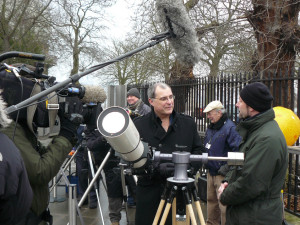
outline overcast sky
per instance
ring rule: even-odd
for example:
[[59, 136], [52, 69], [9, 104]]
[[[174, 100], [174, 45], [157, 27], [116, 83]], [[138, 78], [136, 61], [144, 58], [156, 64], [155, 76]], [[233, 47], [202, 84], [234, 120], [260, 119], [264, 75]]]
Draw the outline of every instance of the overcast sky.
[[[128, 6], [130, 5], [125, 1], [129, 0], [117, 0], [116, 4], [111, 7], [106, 9], [107, 21], [105, 24], [108, 28], [103, 32], [107, 39], [107, 45], [111, 44], [113, 40], [123, 40], [127, 33], [131, 31], [130, 17], [133, 15], [133, 10]], [[48, 75], [55, 76], [57, 81], [59, 82], [67, 79], [71, 70], [72, 62], [72, 58], [71, 55], [69, 60], [63, 59], [62, 62], [58, 60], [57, 66], [50, 68]], [[83, 84], [88, 82], [87, 76], [81, 78], [80, 81]], [[98, 63], [103, 63], [102, 61]]]

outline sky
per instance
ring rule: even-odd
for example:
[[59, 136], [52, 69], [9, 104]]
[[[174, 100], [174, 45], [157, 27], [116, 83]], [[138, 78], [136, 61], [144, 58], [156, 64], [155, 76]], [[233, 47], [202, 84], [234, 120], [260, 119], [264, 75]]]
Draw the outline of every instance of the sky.
[[[107, 28], [104, 32], [104, 34], [107, 38], [107, 45], [111, 45], [113, 40], [123, 40], [128, 32], [130, 32], [132, 28], [130, 18], [133, 14], [133, 10], [129, 7], [128, 0], [117, 0], [116, 4], [106, 9], [107, 13], [106, 13], [108, 20], [105, 24]], [[64, 59], [60, 61], [58, 61], [57, 65], [49, 69], [48, 76], [56, 76], [56, 81], [60, 82], [68, 78], [69, 74], [71, 70], [72, 62], [72, 56], [68, 60]], [[85, 84], [90, 83], [90, 76], [86, 76], [81, 78], [79, 83]], [[102, 61], [98, 63], [103, 63]]]

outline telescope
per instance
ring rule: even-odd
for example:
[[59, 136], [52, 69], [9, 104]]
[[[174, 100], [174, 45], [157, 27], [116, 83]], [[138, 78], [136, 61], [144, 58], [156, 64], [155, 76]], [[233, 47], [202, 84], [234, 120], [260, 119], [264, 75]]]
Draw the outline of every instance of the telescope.
[[139, 168], [143, 167], [146, 163], [150, 153], [149, 150], [148, 145], [140, 140], [140, 136], [128, 112], [124, 109], [120, 107], [114, 106], [103, 111], [99, 116], [97, 120], [97, 128], [99, 131], [115, 151], [120, 154], [121, 158], [126, 161], [132, 164], [133, 168]]
[[208, 160], [228, 161], [228, 165], [242, 165], [244, 160], [244, 154], [239, 152], [229, 152], [227, 157], [212, 157], [205, 153], [201, 155], [191, 155], [189, 152], [177, 151], [170, 154], [164, 154], [154, 150], [150, 152], [148, 145], [141, 141], [139, 133], [126, 110], [118, 106], [114, 106], [106, 109], [100, 114], [97, 120], [97, 127], [99, 131], [115, 151], [120, 154], [120, 157], [134, 168], [140, 168], [146, 165], [147, 160], [149, 159], [155, 162], [158, 162], [162, 160], [167, 161], [172, 161], [175, 165], [175, 174], [174, 179], [180, 181], [188, 180], [187, 175], [187, 170], [189, 162], [198, 161], [206, 164]]

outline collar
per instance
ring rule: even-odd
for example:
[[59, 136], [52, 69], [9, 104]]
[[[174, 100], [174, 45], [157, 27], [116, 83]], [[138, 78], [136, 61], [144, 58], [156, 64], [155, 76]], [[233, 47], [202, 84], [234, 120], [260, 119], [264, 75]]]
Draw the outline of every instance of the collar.
[[138, 109], [138, 108], [142, 101], [143, 100], [139, 99], [138, 100], [135, 104], [129, 105], [128, 106], [129, 109], [134, 111], [134, 110]]
[[[170, 127], [171, 126], [175, 127], [172, 125], [174, 125], [177, 119], [177, 117], [178, 117], [176, 112], [175, 111], [174, 109], [173, 111], [169, 118], [170, 123]], [[161, 125], [162, 121], [161, 120], [156, 114], [154, 111], [154, 109], [155, 108], [151, 107], [152, 117], [153, 121], [158, 124]]]
[[225, 112], [220, 119], [215, 123], [212, 123], [209, 125], [209, 129], [218, 130], [222, 128], [222, 127], [226, 122], [228, 118], [227, 114]]

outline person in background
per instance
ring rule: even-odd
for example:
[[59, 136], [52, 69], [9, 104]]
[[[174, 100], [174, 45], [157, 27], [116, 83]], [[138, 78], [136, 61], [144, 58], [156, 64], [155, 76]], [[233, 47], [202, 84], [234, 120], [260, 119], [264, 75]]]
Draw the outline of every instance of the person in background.
[[128, 109], [129, 109], [135, 113], [139, 115], [145, 115], [151, 112], [151, 108], [142, 101], [141, 98], [140, 93], [137, 88], [131, 88], [127, 93], [127, 97]]
[[[207, 118], [211, 121], [205, 134], [204, 145], [207, 152], [208, 156], [217, 157], [227, 157], [228, 152], [238, 151], [238, 147], [241, 140], [241, 137], [235, 129], [236, 127], [234, 123], [229, 119], [223, 105], [220, 101], [211, 101], [206, 107], [203, 112], [207, 114]], [[225, 176], [229, 169], [227, 163], [223, 161], [207, 161], [206, 168], [208, 169], [207, 180], [207, 225], [225, 225], [226, 219], [226, 206], [222, 205], [217, 198], [218, 190]]]
[[[121, 215], [123, 200], [123, 196], [121, 180], [120, 173], [119, 163], [120, 159], [116, 156], [113, 150], [104, 167], [105, 178], [107, 187], [107, 191], [109, 206], [109, 217], [112, 225], [118, 225], [121, 219]], [[89, 120], [86, 124], [86, 128], [84, 132], [86, 136], [86, 140], [87, 146], [93, 153], [96, 165], [100, 165], [111, 147], [97, 129], [96, 122], [99, 115], [102, 111], [101, 103], [97, 103], [99, 104], [93, 108], [92, 113]]]
[[[170, 86], [164, 83], [157, 83], [148, 88], [148, 100], [151, 106], [151, 112], [143, 116], [135, 118], [134, 123], [143, 141], [153, 148], [162, 153], [173, 154], [171, 153], [178, 150], [176, 146], [184, 146], [184, 150], [193, 154], [200, 154], [203, 150], [203, 145], [197, 131], [197, 127], [192, 117], [184, 114], [180, 114], [174, 111], [174, 101], [175, 97], [172, 92]], [[161, 199], [161, 195], [168, 177], [174, 176], [174, 164], [170, 162], [161, 162], [156, 168], [152, 174], [142, 174], [138, 176], [138, 180], [136, 194], [136, 215], [135, 223], [138, 224], [148, 225], [152, 224]], [[166, 223], [168, 225], [172, 223], [170, 213]], [[177, 198], [177, 206], [180, 206], [180, 202]], [[199, 166], [198, 162], [192, 166]]]
[[[83, 145], [82, 147], [83, 135], [83, 134], [85, 126], [81, 124], [77, 131], [78, 139], [78, 140], [74, 148], [77, 149], [80, 144], [81, 146], [77, 151], [78, 151], [76, 155], [76, 174], [77, 172], [79, 182], [78, 183], [78, 199], [79, 201], [86, 190], [88, 186], [88, 182], [89, 178], [90, 180], [92, 179], [91, 174], [88, 158], [87, 151]], [[94, 187], [93, 187], [89, 193], [89, 198], [86, 198], [86, 199], [83, 204], [84, 205], [88, 204], [90, 209], [94, 209], [97, 208], [97, 203], [98, 205], [96, 193]]]
[[219, 189], [219, 199], [223, 205], [227, 205], [226, 220], [226, 224], [231, 225], [267, 224], [278, 225], [282, 224], [283, 216], [283, 205], [280, 196], [282, 188], [284, 184], [286, 172], [288, 164], [288, 153], [286, 141], [283, 134], [275, 120], [275, 113], [271, 106], [273, 98], [267, 86], [260, 82], [256, 82], [247, 85], [241, 90], [239, 99], [236, 105], [239, 111], [240, 122], [236, 128], [242, 137], [242, 141], [239, 147], [240, 151], [245, 153], [244, 165], [233, 167], [226, 176]]
[[[147, 114], [151, 112], [151, 108], [142, 101], [141, 98], [139, 90], [136, 88], [131, 88], [127, 93], [127, 100], [128, 106], [127, 106], [129, 113], [132, 119], [136, 118], [138, 116], [142, 116]], [[134, 207], [136, 204], [136, 199], [135, 201], [136, 193], [136, 183], [132, 175], [126, 175], [126, 181], [128, 189], [128, 193], [127, 204], [130, 207]]]
[[21, 155], [19, 151], [15, 145], [6, 135], [1, 132], [2, 129], [8, 126], [12, 121], [9, 119], [4, 111], [5, 105], [4, 101], [0, 97], [0, 141], [1, 145], [0, 154], [0, 224], [5, 225], [14, 225], [25, 219], [27, 214], [29, 211], [32, 202], [33, 194], [29, 181], [23, 160]]

